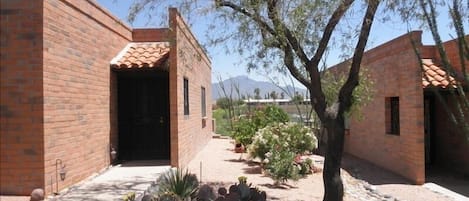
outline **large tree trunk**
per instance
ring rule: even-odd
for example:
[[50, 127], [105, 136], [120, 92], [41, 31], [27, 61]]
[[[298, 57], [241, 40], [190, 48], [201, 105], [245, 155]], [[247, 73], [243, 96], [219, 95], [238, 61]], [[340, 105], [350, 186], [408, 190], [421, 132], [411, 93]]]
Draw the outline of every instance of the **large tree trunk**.
[[325, 122], [325, 127], [327, 131], [327, 144], [325, 148], [326, 153], [323, 174], [323, 179], [325, 190], [324, 201], [343, 201], [344, 190], [340, 172], [341, 162], [343, 152], [344, 142], [344, 121], [343, 114], [337, 114], [338, 110], [333, 112], [337, 115], [326, 115]]

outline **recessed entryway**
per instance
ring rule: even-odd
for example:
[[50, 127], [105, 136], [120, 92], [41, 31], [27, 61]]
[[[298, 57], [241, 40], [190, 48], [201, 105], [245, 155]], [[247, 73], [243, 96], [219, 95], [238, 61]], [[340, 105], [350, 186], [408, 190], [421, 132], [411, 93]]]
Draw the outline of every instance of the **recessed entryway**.
[[[454, 96], [446, 91], [440, 91], [441, 101], [433, 92], [426, 92], [424, 100], [425, 156], [425, 179], [427, 183], [431, 183], [464, 196], [469, 196], [469, 192], [466, 190], [469, 183], [469, 173], [465, 162], [468, 151], [468, 145], [464, 143], [464, 138], [460, 132], [459, 127], [452, 122], [447, 110], [455, 112], [454, 100]], [[443, 100], [448, 107], [446, 110], [441, 100]]]
[[134, 70], [132, 71], [117, 72], [117, 97], [118, 119], [118, 147], [119, 151], [118, 158], [121, 160], [170, 160], [169, 101], [169, 75], [167, 71], [157, 70]]

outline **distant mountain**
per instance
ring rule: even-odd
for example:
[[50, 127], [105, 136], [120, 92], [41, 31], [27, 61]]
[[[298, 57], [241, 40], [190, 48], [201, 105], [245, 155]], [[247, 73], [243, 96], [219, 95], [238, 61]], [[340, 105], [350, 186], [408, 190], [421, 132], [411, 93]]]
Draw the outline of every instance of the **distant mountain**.
[[[240, 94], [246, 98], [250, 96], [252, 99], [254, 96], [254, 90], [259, 87], [260, 91], [260, 97], [265, 99], [266, 94], [270, 94], [273, 90], [278, 94], [278, 98], [280, 99], [280, 95], [283, 91], [275, 85], [269, 82], [263, 81], [257, 81], [250, 78], [246, 76], [239, 76], [231, 78], [221, 81], [223, 82], [212, 83], [212, 99], [216, 100], [219, 98], [224, 96], [221, 86], [225, 86], [225, 90], [229, 95], [232, 91], [232, 98], [239, 98], [234, 86], [239, 84], [239, 88]], [[291, 93], [296, 90], [299, 94], [305, 95], [306, 91], [305, 89], [296, 88], [295, 90], [292, 86], [282, 87], [287, 90]], [[290, 98], [285, 92], [285, 98]]]

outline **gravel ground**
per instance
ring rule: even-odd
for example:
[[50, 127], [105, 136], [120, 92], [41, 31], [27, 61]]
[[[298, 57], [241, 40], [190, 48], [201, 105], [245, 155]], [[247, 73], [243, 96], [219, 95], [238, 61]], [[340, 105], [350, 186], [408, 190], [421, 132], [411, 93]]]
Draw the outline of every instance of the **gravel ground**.
[[[297, 201], [301, 200], [308, 201], [322, 200], [324, 191], [321, 173], [316, 173], [308, 176], [296, 182], [291, 181], [279, 187], [273, 186], [274, 181], [268, 177], [263, 175], [261, 169], [256, 163], [249, 160], [246, 154], [234, 153], [233, 148], [234, 146], [232, 141], [228, 139], [213, 139], [208, 144], [191, 162], [188, 166], [189, 171], [195, 173], [203, 182], [210, 183], [220, 183], [227, 186], [236, 182], [239, 176], [247, 176], [248, 182], [267, 192], [268, 200]], [[345, 155], [342, 172], [345, 189], [345, 201], [369, 201], [377, 200], [392, 201], [396, 200], [417, 201], [448, 201], [453, 200], [448, 197], [431, 191], [421, 186], [408, 184], [408, 182], [396, 175], [353, 157]], [[312, 155], [315, 165], [322, 168], [323, 157]], [[364, 178], [375, 178], [371, 181], [365, 181]]]

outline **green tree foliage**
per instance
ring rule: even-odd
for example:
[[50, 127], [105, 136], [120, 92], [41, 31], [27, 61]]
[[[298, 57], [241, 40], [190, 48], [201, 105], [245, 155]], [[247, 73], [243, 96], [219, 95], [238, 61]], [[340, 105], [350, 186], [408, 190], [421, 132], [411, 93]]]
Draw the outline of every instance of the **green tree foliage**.
[[278, 99], [278, 96], [276, 91], [272, 91], [270, 94], [270, 98], [275, 99], [273, 100]]
[[222, 109], [224, 109], [226, 110], [232, 107], [239, 107], [239, 106], [244, 104], [244, 101], [240, 99], [236, 100], [230, 100], [230, 98], [226, 97], [222, 97], [216, 100], [216, 105]]
[[304, 96], [300, 94], [299, 94], [297, 91], [293, 97], [292, 97], [291, 101], [292, 101], [297, 104], [298, 104], [304, 101]]
[[231, 124], [230, 124], [228, 115], [227, 110], [226, 110], [219, 108], [212, 111], [212, 119], [213, 117], [216, 121], [216, 133], [222, 135], [227, 135], [227, 136], [231, 135]]
[[[356, 117], [360, 118], [361, 116], [360, 112], [361, 108], [371, 101], [375, 92], [374, 90], [374, 81], [370, 76], [369, 72], [366, 68], [362, 68], [360, 72], [359, 77], [360, 77], [359, 84], [355, 89], [352, 94], [352, 105], [349, 109], [346, 114], [347, 116], [352, 115]], [[323, 90], [326, 98], [327, 103], [333, 103], [337, 101], [337, 95], [339, 92], [340, 88], [345, 82], [347, 78], [345, 74], [336, 72], [333, 72], [333, 70], [327, 70], [323, 72], [321, 83], [322, 82], [323, 86]]]
[[225, 110], [230, 108], [231, 106], [231, 100], [227, 97], [222, 97], [216, 100], [216, 104], [219, 108], [224, 109], [225, 109]]
[[254, 91], [254, 99], [261, 99], [260, 93], [260, 89], [259, 88], [255, 88]]
[[281, 108], [274, 106], [268, 106], [265, 108], [259, 108], [254, 111], [250, 114], [241, 117], [234, 123], [234, 127], [232, 137], [239, 143], [246, 147], [252, 143], [252, 140], [258, 130], [262, 128], [273, 123], [284, 122], [290, 121], [289, 120], [288, 114], [284, 112]]

